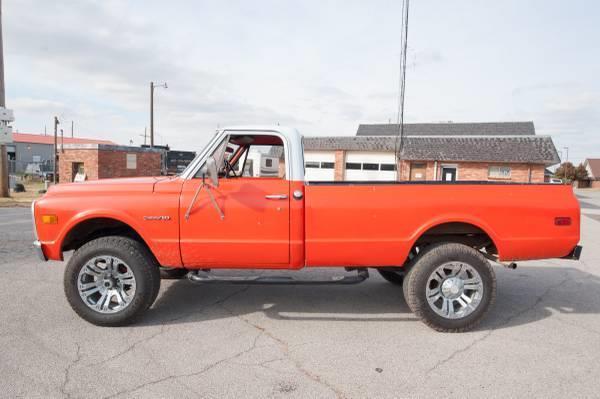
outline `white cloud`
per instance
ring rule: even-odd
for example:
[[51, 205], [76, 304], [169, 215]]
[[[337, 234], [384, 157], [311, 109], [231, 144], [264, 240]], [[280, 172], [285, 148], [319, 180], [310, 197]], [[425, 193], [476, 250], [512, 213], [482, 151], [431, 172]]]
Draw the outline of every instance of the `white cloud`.
[[[74, 121], [80, 134], [127, 143], [133, 138], [139, 143], [148, 119], [148, 85], [151, 80], [169, 82], [169, 89], [156, 91], [156, 129], [163, 141], [180, 148], [199, 148], [219, 125], [277, 123], [294, 125], [306, 134], [353, 134], [358, 124], [396, 120], [397, 102], [400, 4], [383, 1], [362, 2], [322, 1], [282, 2], [271, 0], [216, 2], [179, 1], [167, 4], [157, 0], [130, 2], [115, 0], [20, 0], [3, 4], [7, 100], [17, 116], [16, 127], [23, 131], [42, 131], [55, 114]], [[528, 4], [512, 0], [493, 6], [475, 1], [436, 3], [420, 2], [411, 4], [406, 107], [406, 121], [467, 121], [534, 120], [540, 133], [553, 133], [558, 146], [570, 145], [577, 157], [600, 155], [600, 145], [597, 140], [600, 55], [594, 50], [600, 29], [595, 20], [599, 5], [565, 7], [558, 1]], [[558, 14], [562, 17], [560, 30], [553, 22]]]

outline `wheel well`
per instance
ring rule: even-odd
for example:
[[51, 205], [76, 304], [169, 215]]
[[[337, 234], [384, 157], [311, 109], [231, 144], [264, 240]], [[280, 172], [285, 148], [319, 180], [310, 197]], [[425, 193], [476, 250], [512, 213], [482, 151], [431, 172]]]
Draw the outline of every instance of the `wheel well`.
[[148, 248], [141, 236], [130, 226], [120, 221], [109, 218], [93, 218], [81, 222], [70, 230], [63, 241], [61, 249], [63, 252], [77, 249], [86, 243], [94, 239], [107, 236], [124, 236], [135, 240], [141, 243]]
[[452, 242], [464, 244], [479, 250], [485, 249], [487, 254], [497, 254], [497, 249], [491, 237], [483, 230], [477, 226], [469, 223], [459, 222], [449, 222], [431, 227], [420, 236], [415, 243], [415, 247], [422, 247], [441, 242]]

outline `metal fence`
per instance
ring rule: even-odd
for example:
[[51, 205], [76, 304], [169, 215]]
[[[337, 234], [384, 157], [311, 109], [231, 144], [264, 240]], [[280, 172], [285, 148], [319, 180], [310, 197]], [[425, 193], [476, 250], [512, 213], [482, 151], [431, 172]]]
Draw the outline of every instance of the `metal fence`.
[[8, 165], [9, 174], [14, 175], [21, 175], [44, 178], [49, 174], [53, 174], [53, 161], [49, 160], [40, 162], [27, 162], [23, 161], [9, 160]]

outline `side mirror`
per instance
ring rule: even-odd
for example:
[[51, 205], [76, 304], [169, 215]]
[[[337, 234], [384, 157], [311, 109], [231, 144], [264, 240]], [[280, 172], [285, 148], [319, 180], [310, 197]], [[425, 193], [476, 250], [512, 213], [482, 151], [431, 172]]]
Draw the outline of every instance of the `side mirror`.
[[205, 164], [201, 170], [201, 175], [202, 173], [203, 178], [208, 177], [214, 187], [218, 187], [219, 183], [218, 172], [215, 159], [212, 156], [207, 159]]

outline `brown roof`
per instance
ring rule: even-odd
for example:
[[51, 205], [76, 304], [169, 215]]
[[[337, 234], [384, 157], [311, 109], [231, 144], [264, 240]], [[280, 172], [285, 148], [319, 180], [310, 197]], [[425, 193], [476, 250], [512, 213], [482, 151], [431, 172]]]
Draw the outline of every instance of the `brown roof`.
[[[13, 142], [18, 143], [45, 144], [54, 144], [54, 135], [45, 135], [25, 133], [13, 133]], [[102, 140], [83, 138], [77, 138], [65, 137], [61, 138], [59, 135], [58, 140], [59, 145], [63, 142], [66, 144], [115, 144], [114, 142], [107, 140]]]
[[590, 178], [599, 179], [600, 177], [600, 158], [593, 159], [587, 158], [589, 159], [586, 159], [584, 164], [591, 172]]

